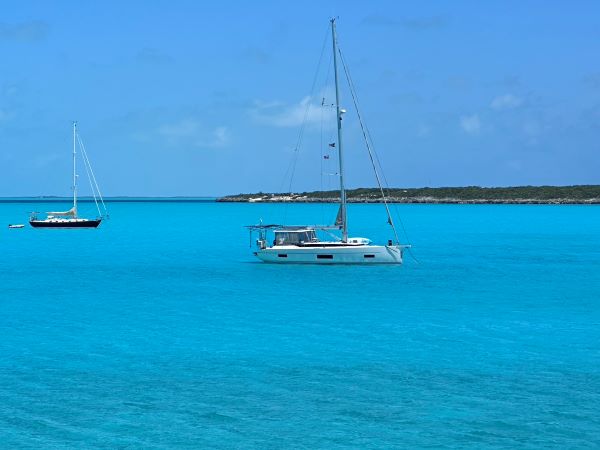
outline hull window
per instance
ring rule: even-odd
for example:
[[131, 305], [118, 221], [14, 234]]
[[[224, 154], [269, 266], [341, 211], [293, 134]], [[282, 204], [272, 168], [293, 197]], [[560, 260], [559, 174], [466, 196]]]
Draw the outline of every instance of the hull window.
[[287, 258], [288, 255], [286, 254], [278, 254], [278, 257], [281, 258]]
[[317, 259], [333, 259], [333, 255], [322, 254], [318, 254], [317, 257]]
[[366, 254], [365, 253], [364, 258], [375, 258], [375, 255], [373, 254]]

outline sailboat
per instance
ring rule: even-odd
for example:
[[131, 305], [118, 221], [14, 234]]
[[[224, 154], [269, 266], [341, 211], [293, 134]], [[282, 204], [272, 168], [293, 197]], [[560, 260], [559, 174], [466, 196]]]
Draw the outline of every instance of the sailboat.
[[[67, 211], [58, 211], [46, 212], [46, 219], [38, 219], [37, 212], [32, 212], [29, 222], [32, 227], [37, 228], [97, 228], [101, 223], [103, 219], [98, 202], [98, 196], [106, 213], [106, 208], [83, 144], [77, 132], [77, 122], [73, 122], [73, 149], [72, 153], [73, 163], [73, 206]], [[84, 165], [90, 182], [95, 203], [98, 210], [98, 217], [94, 219], [83, 218], [78, 216], [77, 190], [78, 186], [77, 161], [77, 144], [78, 142], [83, 156]]]
[[[395, 240], [389, 239], [386, 245], [374, 245], [370, 239], [361, 237], [349, 237], [348, 230], [347, 201], [344, 180], [344, 152], [342, 136], [342, 116], [346, 111], [340, 107], [340, 97], [337, 56], [339, 51], [336, 30], [335, 18], [330, 20], [333, 49], [333, 59], [335, 90], [335, 104], [337, 127], [337, 142], [339, 169], [340, 203], [337, 216], [333, 225], [300, 225], [288, 226], [277, 224], [261, 224], [248, 226], [250, 233], [258, 232], [257, 247], [254, 255], [264, 262], [275, 263], [326, 264], [401, 264], [403, 260], [403, 250], [409, 246], [400, 244], [368, 142], [366, 138], [367, 134], [363, 131], [373, 166], [388, 216], [388, 223], [394, 232]], [[318, 238], [317, 232], [326, 232], [337, 239], [325, 241]], [[341, 239], [329, 232], [329, 230], [341, 230]], [[271, 246], [267, 237], [269, 232], [275, 234]]]

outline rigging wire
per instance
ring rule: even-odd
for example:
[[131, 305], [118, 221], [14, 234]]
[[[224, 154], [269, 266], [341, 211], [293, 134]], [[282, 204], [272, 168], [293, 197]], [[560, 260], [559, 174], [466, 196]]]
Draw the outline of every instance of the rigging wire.
[[[406, 230], [404, 222], [399, 212], [398, 207], [396, 203], [392, 203], [391, 205], [400, 224], [404, 235], [406, 239], [408, 244], [411, 245], [411, 241]], [[390, 189], [389, 184], [381, 163], [379, 159], [378, 155], [376, 151], [374, 151], [375, 156], [377, 163], [379, 167], [387, 190], [389, 195]], [[369, 128], [365, 123], [365, 127], [369, 138], [374, 148], [373, 140]], [[410, 247], [408, 249], [409, 253], [414, 260], [419, 263], [420, 262], [414, 255]]]
[[82, 140], [78, 133], [77, 138], [84, 157], [84, 164], [88, 177], [94, 198], [99, 214], [102, 215], [98, 203], [95, 192], [97, 192], [101, 202], [104, 210], [108, 217], [108, 211], [106, 206], [94, 173]]
[[[338, 50], [346, 78], [349, 85], [350, 91], [357, 114], [365, 142], [378, 184], [386, 210], [388, 217], [388, 222], [392, 228], [398, 244], [399, 240], [392, 218], [387, 200], [384, 191], [379, 174], [381, 172], [383, 180], [388, 191], [389, 191], [389, 185], [377, 153], [374, 148], [372, 136], [367, 126], [363, 121], [360, 112], [358, 100], [355, 87], [341, 50], [338, 44]], [[395, 214], [401, 226], [404, 236], [410, 245], [410, 240], [404, 224], [395, 204], [393, 204]], [[418, 263], [421, 263], [414, 255], [409, 245], [408, 250], [412, 258]], [[379, 166], [379, 172], [377, 169]]]
[[[333, 57], [330, 54], [327, 66], [327, 70], [322, 89], [323, 96], [322, 98], [320, 112], [321, 112], [320, 119], [320, 191], [324, 192], [323, 176], [327, 173], [327, 188], [331, 185], [329, 173], [329, 164], [330, 158], [328, 153], [329, 144], [330, 140], [328, 139], [327, 147], [324, 146], [324, 132], [329, 131], [330, 136], [330, 130], [324, 130], [325, 116], [326, 107], [327, 108], [331, 107], [326, 102], [325, 92], [329, 82]], [[321, 207], [322, 223], [325, 223], [325, 204], [321, 201]], [[327, 165], [327, 172], [324, 171], [324, 165]], [[323, 163], [327, 158], [327, 164]]]
[[[324, 107], [325, 98], [324, 96], [321, 104], [320, 127], [320, 191], [323, 192], [323, 176], [324, 172], [323, 168], [324, 154], [323, 139]], [[324, 212], [324, 206], [321, 202], [321, 223], [325, 223]]]
[[[403, 220], [401, 215], [399, 212], [397, 203], [392, 203], [392, 207], [399, 222], [406, 240], [409, 245], [412, 245], [412, 241], [409, 237]], [[389, 195], [390, 189], [389, 184], [378, 155], [376, 151], [374, 151], [375, 158], [379, 167], [387, 190]], [[370, 141], [374, 148], [373, 139], [367, 124], [365, 124], [366, 131]], [[408, 251], [411, 256], [416, 262], [420, 264], [420, 262], [413, 252], [411, 247], [408, 247]]]
[[95, 204], [99, 215], [103, 215], [102, 214], [100, 210], [93, 186], [91, 177], [88, 166], [87, 164], [84, 164], [84, 166], [90, 185], [92, 188], [92, 193]]
[[[369, 130], [363, 121], [358, 104], [358, 100], [354, 84], [341, 50], [338, 45], [338, 50], [346, 78], [349, 85], [350, 91], [357, 114], [370, 159], [382, 197], [388, 217], [388, 222], [392, 229], [397, 242], [399, 245], [399, 239], [392, 217], [390, 210], [380, 178], [379, 172], [381, 172], [385, 185], [389, 192], [389, 185], [378, 156], [374, 148], [372, 138]], [[411, 244], [403, 222], [395, 204], [394, 205], [394, 210], [401, 226], [403, 233], [409, 244]], [[411, 256], [418, 264], [418, 260], [414, 255], [409, 245], [408, 249]], [[376, 168], [379, 167], [379, 171]]]
[[[391, 189], [384, 170], [383, 171], [383, 166], [380, 161], [379, 156], [375, 149], [374, 143], [369, 127], [365, 122], [365, 128], [370, 142], [372, 146], [374, 155], [384, 181], [384, 184], [388, 192], [388, 196]], [[408, 244], [410, 245], [412, 241], [409, 237], [404, 223], [401, 215], [398, 210], [398, 207], [396, 203], [392, 203], [391, 205], [400, 224], [404, 235]], [[414, 256], [412, 251], [409, 246], [409, 252], [415, 261], [419, 262], [418, 259]], [[350, 72], [348, 72], [352, 84], [354, 87], [353, 81], [351, 77]]]
[[[315, 73], [312, 82], [309, 96], [305, 108], [302, 122], [290, 164], [284, 176], [284, 182], [290, 172], [290, 178], [288, 186], [288, 193], [292, 193], [292, 186], [295, 174], [298, 156], [300, 147], [301, 147], [307, 123], [312, 100], [314, 96], [314, 92], [320, 70], [321, 65], [327, 42], [328, 31], [328, 27], [327, 27]], [[287, 216], [287, 204], [284, 210], [284, 224]]]
[[382, 197], [388, 218], [388, 222], [392, 229], [397, 243], [399, 243], [399, 238], [396, 231], [381, 182], [376, 163], [374, 158], [373, 153], [358, 106], [357, 96], [344, 59], [341, 51], [338, 45], [338, 50], [346, 78], [349, 85], [350, 91], [357, 114], [365, 142], [376, 178]]
[[85, 147], [79, 135], [77, 135], [77, 139], [82, 156], [83, 156], [84, 166], [88, 175], [88, 178], [92, 192], [92, 195], [96, 198], [97, 187], [94, 183], [95, 179], [92, 178], [92, 174], [90, 173], [91, 167], [90, 162], [89, 164], [89, 159], [85, 150]]

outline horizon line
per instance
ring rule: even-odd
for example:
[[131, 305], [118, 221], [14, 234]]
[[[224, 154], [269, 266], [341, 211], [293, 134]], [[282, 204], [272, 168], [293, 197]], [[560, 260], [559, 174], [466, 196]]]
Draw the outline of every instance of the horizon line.
[[[260, 194], [293, 194], [304, 193], [327, 192], [334, 192], [340, 189], [320, 190], [317, 189], [309, 191], [277, 192], [257, 191], [244, 193], [215, 195], [174, 195], [170, 196], [152, 195], [114, 195], [102, 197], [105, 199], [121, 199], [125, 198], [146, 199], [215, 199], [225, 197], [239, 195]], [[384, 190], [421, 189], [456, 189], [467, 188], [490, 189], [531, 188], [556, 188], [579, 187], [600, 187], [600, 184], [578, 184], [556, 185], [546, 184], [538, 185], [528, 184], [530, 185], [522, 184], [524, 185], [496, 186], [466, 185], [456, 186], [430, 186], [408, 187], [404, 186], [398, 187], [384, 187]], [[63, 199], [72, 199], [72, 196], [50, 195], [17, 195], [13, 196], [0, 196], [0, 201], [14, 199], [34, 199], [38, 200]], [[380, 189], [376, 187], [357, 187], [355, 188], [347, 188], [346, 191], [350, 191], [362, 189]], [[93, 200], [94, 196], [78, 196], [79, 201]]]

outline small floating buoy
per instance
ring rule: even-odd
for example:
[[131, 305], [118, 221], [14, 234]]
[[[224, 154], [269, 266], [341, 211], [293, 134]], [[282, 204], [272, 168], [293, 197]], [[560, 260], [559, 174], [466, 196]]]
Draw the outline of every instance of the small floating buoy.
[[8, 227], [10, 229], [17, 229], [24, 228], [24, 224], [9, 224]]

